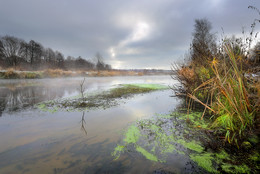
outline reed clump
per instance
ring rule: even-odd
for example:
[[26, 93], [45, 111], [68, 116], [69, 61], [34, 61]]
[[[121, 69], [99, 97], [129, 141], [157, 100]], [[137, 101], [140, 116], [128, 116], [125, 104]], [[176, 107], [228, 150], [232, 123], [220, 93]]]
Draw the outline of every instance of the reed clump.
[[[224, 49], [224, 54], [215, 57], [212, 61], [208, 61], [207, 65], [200, 65], [196, 64], [196, 67], [190, 66], [180, 68], [177, 73], [178, 79], [181, 79], [185, 90], [184, 92], [188, 98], [188, 106], [191, 110], [194, 101], [204, 107], [204, 112], [201, 118], [201, 120], [206, 113], [209, 115], [213, 115], [212, 123], [208, 126], [214, 129], [221, 134], [225, 134], [225, 140], [231, 143], [240, 144], [249, 132], [253, 129], [256, 124], [257, 116], [259, 112], [260, 81], [256, 79], [252, 80], [245, 76], [246, 72], [243, 67], [247, 65], [246, 58], [243, 54], [237, 54], [231, 44], [225, 42]], [[193, 64], [194, 62], [189, 63]]]

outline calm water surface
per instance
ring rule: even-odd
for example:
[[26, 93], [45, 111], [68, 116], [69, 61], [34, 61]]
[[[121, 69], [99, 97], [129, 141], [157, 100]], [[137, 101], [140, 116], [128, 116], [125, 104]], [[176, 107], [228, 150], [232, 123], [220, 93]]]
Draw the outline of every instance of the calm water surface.
[[[151, 162], [138, 153], [125, 153], [116, 161], [111, 155], [118, 142], [122, 141], [123, 133], [131, 123], [144, 118], [149, 118], [153, 117], [157, 114], [167, 114], [178, 106], [180, 102], [177, 98], [170, 97], [172, 94], [171, 90], [158, 91], [146, 94], [136, 95], [132, 98], [120, 100], [120, 105], [103, 110], [93, 110], [82, 112], [71, 112], [59, 111], [55, 113], [44, 112], [34, 107], [33, 105], [43, 101], [73, 96], [79, 94], [79, 84], [84, 78], [69, 78], [65, 79], [16, 80], [0, 80], [0, 173], [109, 173], [153, 173], [158, 170], [170, 171], [179, 173], [183, 171], [189, 160], [182, 156], [175, 156], [167, 163]], [[169, 85], [176, 83], [168, 76], [144, 76], [142, 77], [101, 77], [86, 78], [86, 92], [92, 92], [104, 90], [114, 87], [120, 84], [139, 83], [155, 83]]]

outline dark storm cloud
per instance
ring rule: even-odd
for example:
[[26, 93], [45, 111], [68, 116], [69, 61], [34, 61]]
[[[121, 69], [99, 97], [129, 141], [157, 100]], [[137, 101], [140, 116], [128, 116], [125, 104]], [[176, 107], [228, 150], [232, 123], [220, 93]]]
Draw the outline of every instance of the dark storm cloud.
[[221, 27], [223, 27], [226, 34], [240, 34], [243, 26], [249, 31], [252, 22], [254, 18], [258, 17], [256, 12], [247, 8], [250, 4], [260, 8], [260, 0], [202, 0], [198, 1], [190, 0], [133, 0], [129, 1], [119, 0], [34, 0], [0, 0], [0, 35], [4, 35], [8, 34], [22, 38], [28, 41], [32, 39], [41, 43], [46, 47], [50, 47], [63, 52], [65, 55], [80, 56], [91, 59], [97, 51], [102, 54], [106, 61], [119, 68], [144, 68], [148, 67], [155, 68], [157, 67], [169, 69], [171, 62], [178, 59], [188, 50], [194, 23], [194, 19], [207, 18], [212, 22], [214, 32], [221, 33]]

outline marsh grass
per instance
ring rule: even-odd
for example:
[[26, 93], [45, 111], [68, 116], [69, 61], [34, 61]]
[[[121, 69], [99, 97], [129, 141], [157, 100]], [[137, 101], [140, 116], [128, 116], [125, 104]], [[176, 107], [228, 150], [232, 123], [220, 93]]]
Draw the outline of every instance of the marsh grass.
[[12, 68], [10, 68], [5, 71], [0, 72], [0, 78], [7, 79], [29, 79], [42, 78], [42, 73], [40, 72], [34, 71], [28, 72], [30, 71], [17, 71]]
[[[249, 94], [250, 94], [248, 81], [245, 77], [241, 66], [239, 66], [239, 60], [241, 57], [241, 55], [235, 55], [234, 52], [229, 44], [226, 44], [225, 51], [227, 55], [227, 59], [222, 60], [218, 59], [214, 59], [210, 64], [211, 69], [214, 73], [213, 77], [199, 85], [192, 93], [188, 93], [188, 96], [191, 100], [189, 102], [189, 108], [192, 104], [191, 99], [192, 100], [201, 104], [205, 107], [204, 114], [207, 109], [214, 115], [214, 119], [213, 123], [211, 127], [225, 132], [225, 138], [229, 143], [236, 142], [237, 145], [237, 140], [245, 135], [245, 131], [252, 128], [254, 124], [255, 112], [256, 105], [250, 100]], [[199, 91], [206, 91], [207, 97], [206, 103], [202, 101], [195, 95]]]
[[106, 98], [117, 98], [128, 97], [130, 95], [144, 93], [151, 92], [151, 91], [167, 89], [167, 86], [156, 84], [126, 84], [122, 85], [120, 86], [122, 87], [111, 89], [110, 92], [105, 95]]
[[[139, 72], [132, 70], [127, 71], [121, 70], [104, 70], [100, 71], [94, 70], [86, 71], [80, 70], [74, 71], [70, 71], [59, 69], [46, 69], [42, 71], [18, 71], [12, 68], [9, 68], [9, 69], [0, 71], [0, 78], [5, 79], [26, 79], [45, 78], [52, 78], [71, 77], [78, 77], [82, 76], [97, 77], [103, 77], [122, 76], [137, 76], [150, 75], [150, 73], [146, 74], [143, 72]], [[0, 69], [1, 70], [1, 66]]]

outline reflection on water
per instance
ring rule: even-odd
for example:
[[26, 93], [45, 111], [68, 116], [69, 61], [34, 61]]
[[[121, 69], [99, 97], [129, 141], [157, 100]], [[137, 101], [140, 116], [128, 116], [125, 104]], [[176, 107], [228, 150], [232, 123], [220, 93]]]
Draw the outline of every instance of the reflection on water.
[[86, 126], [86, 122], [84, 116], [85, 118], [85, 112], [84, 110], [82, 114], [81, 125], [81, 129], [87, 136]]
[[[21, 85], [21, 82], [11, 82], [14, 87], [11, 89], [6, 86], [11, 84], [3, 81], [1, 89], [1, 98], [2, 116], [0, 120], [0, 173], [152, 173], [156, 170], [161, 169], [165, 171], [182, 171], [182, 167], [178, 167], [186, 165], [157, 163], [144, 159], [142, 155], [137, 153], [126, 153], [121, 156], [119, 160], [115, 160], [111, 154], [116, 146], [121, 142], [122, 134], [127, 128], [132, 123], [139, 119], [153, 117], [156, 113], [160, 114], [167, 113], [178, 105], [180, 101], [174, 98], [168, 97], [172, 94], [170, 90], [153, 92], [153, 93], [137, 95], [130, 99], [124, 99], [119, 106], [109, 108], [105, 110], [91, 110], [87, 112], [71, 112], [59, 111], [55, 113], [50, 113], [31, 108], [14, 110], [15, 107], [22, 108], [25, 106], [31, 106], [35, 103], [46, 100], [77, 95], [79, 83], [82, 79], [81, 78], [63, 80], [57, 79], [51, 79], [47, 81], [35, 80], [33, 85]], [[149, 77], [142, 77], [86, 78], [87, 91], [92, 91], [110, 88], [117, 84], [126, 83], [155, 83], [168, 84], [172, 82], [170, 77], [164, 76], [151, 76]], [[183, 162], [177, 160], [179, 164]]]
[[56, 99], [54, 98], [59, 98], [63, 96], [65, 92], [69, 92], [70, 93], [75, 90], [71, 89], [62, 90], [51, 89], [53, 88], [47, 88], [40, 86], [35, 86], [33, 87], [21, 87], [12, 89], [4, 88], [0, 88], [0, 104], [1, 102], [0, 109], [0, 115], [2, 115], [2, 113], [6, 111], [10, 112], [11, 111], [15, 111], [29, 106], [33, 106], [33, 105], [42, 101]]
[[[0, 80], [0, 117], [3, 113], [15, 111], [29, 107], [42, 101], [51, 100], [59, 98], [73, 96], [79, 94], [80, 90], [80, 85], [82, 82], [82, 78], [69, 78], [65, 79], [56, 79], [24, 80]], [[89, 92], [97, 90], [102, 90], [110, 88], [114, 85], [126, 83], [160, 83], [169, 84], [169, 77], [162, 78], [159, 76], [152, 76], [148, 77], [95, 77], [87, 77], [84, 86], [85, 92]]]

